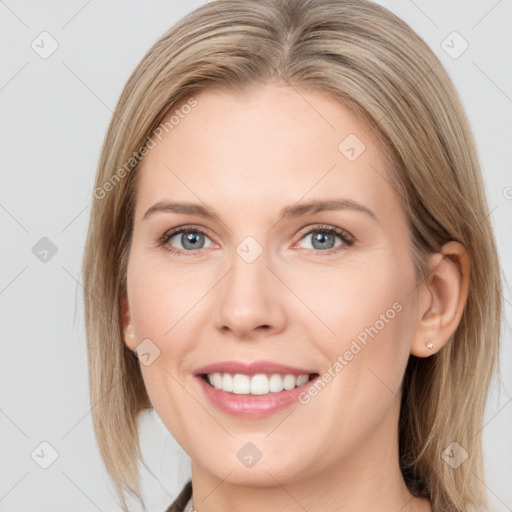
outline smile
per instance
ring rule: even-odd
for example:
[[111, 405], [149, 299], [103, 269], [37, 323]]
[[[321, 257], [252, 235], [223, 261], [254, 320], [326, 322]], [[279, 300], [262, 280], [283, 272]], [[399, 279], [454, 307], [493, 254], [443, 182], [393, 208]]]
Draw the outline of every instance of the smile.
[[248, 375], [240, 373], [231, 374], [227, 373], [214, 372], [202, 376], [209, 384], [219, 390], [241, 395], [265, 395], [271, 393], [278, 393], [284, 390], [288, 391], [305, 384], [316, 374], [304, 374], [300, 375], [284, 374], [267, 374], [261, 373], [253, 375]]
[[299, 397], [301, 393], [307, 392], [307, 387], [314, 384], [319, 377], [318, 373], [294, 375], [288, 374], [255, 374], [251, 376], [244, 374], [234, 374], [215, 372], [210, 374], [194, 375], [195, 379], [205, 396], [217, 409], [232, 416], [250, 419], [257, 419], [267, 417], [299, 401]]

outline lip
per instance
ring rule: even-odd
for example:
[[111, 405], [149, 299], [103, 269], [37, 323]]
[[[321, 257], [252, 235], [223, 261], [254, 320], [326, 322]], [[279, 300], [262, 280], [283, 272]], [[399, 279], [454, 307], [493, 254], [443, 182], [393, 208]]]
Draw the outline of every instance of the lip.
[[297, 376], [305, 374], [318, 373], [316, 370], [308, 369], [303, 369], [269, 361], [262, 360], [249, 363], [234, 361], [222, 361], [210, 364], [197, 369], [194, 373], [196, 376], [205, 374], [209, 374], [217, 372], [222, 373], [229, 373], [234, 374], [239, 373], [249, 375], [254, 375], [259, 373], [270, 374], [278, 373], [279, 374], [291, 374]]
[[299, 394], [300, 395], [321, 376], [317, 375], [305, 384], [301, 386], [298, 386], [293, 389], [264, 395], [241, 395], [220, 390], [212, 386], [200, 375], [193, 376], [198, 382], [202, 390], [212, 403], [221, 410], [232, 415], [252, 419], [263, 418], [271, 415], [298, 401]]

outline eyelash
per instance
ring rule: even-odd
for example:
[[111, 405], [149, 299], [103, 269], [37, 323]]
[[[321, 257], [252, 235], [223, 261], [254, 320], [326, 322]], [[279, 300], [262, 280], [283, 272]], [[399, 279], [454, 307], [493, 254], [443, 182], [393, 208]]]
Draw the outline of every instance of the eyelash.
[[[325, 225], [315, 225], [306, 232], [301, 235], [300, 240], [314, 232], [322, 232], [335, 235], [339, 237], [342, 240], [343, 244], [334, 248], [323, 251], [310, 248], [308, 254], [313, 253], [324, 253], [330, 255], [337, 253], [350, 247], [355, 243], [355, 239], [345, 230], [333, 226]], [[163, 234], [158, 241], [158, 247], [161, 247], [173, 254], [176, 254], [182, 256], [196, 256], [192, 253], [200, 253], [201, 249], [195, 251], [175, 249], [170, 246], [166, 245], [169, 240], [176, 235], [182, 233], [198, 233], [207, 236], [209, 235], [197, 226], [191, 225], [185, 225], [171, 230]]]

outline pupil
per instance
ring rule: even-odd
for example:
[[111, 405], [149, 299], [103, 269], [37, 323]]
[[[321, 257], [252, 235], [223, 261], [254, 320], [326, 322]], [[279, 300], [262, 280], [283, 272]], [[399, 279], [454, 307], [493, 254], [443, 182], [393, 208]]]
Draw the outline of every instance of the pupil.
[[[202, 235], [198, 233], [187, 233], [182, 236], [182, 239], [183, 247], [191, 249], [197, 248], [200, 244], [200, 242]], [[192, 245], [187, 245], [187, 244], [191, 244]]]
[[320, 242], [320, 244], [319, 248], [325, 248], [326, 244], [325, 246], [326, 239], [330, 239], [329, 238], [333, 239], [333, 235], [332, 234], [328, 234], [317, 232], [317, 233], [313, 238], [313, 246], [315, 246], [315, 242]]

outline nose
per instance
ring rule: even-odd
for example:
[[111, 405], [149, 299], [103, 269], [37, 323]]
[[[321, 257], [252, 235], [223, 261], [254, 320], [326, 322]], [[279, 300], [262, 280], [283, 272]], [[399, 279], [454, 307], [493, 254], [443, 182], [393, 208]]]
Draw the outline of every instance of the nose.
[[263, 336], [267, 337], [280, 332], [285, 328], [286, 316], [283, 301], [284, 290], [282, 284], [268, 265], [268, 259], [264, 250], [253, 262], [245, 254], [234, 251], [230, 269], [225, 277], [217, 287], [215, 323], [218, 329], [238, 340], [255, 340]]

